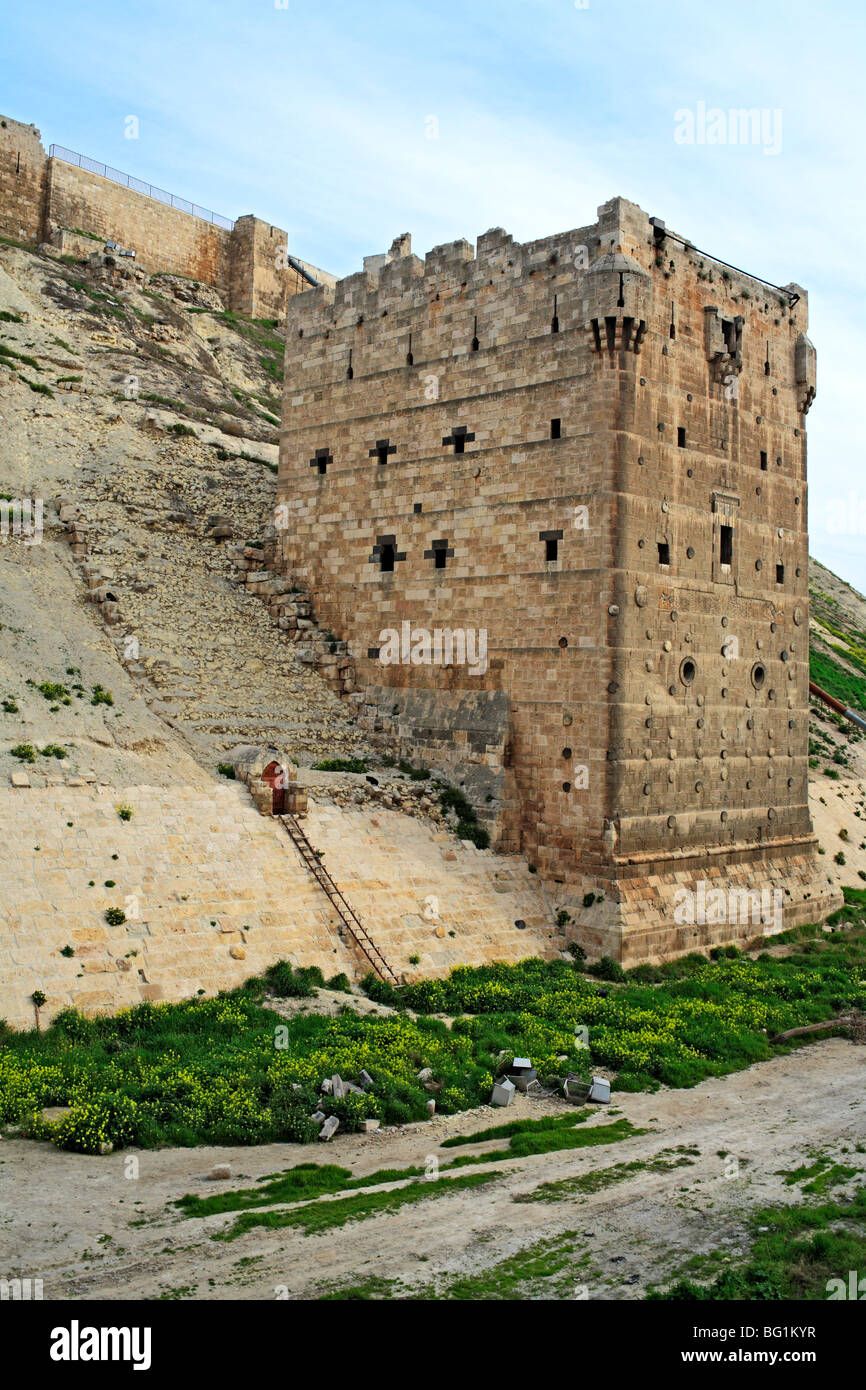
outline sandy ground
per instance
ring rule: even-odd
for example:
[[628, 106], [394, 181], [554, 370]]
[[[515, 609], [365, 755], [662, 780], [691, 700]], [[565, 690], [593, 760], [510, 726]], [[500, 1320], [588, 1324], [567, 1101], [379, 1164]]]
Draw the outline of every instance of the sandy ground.
[[[209, 1237], [235, 1220], [233, 1213], [189, 1221], [168, 1204], [189, 1191], [205, 1195], [243, 1185], [302, 1161], [339, 1163], [361, 1176], [380, 1168], [425, 1163], [431, 1154], [445, 1161], [456, 1152], [438, 1147], [450, 1133], [469, 1133], [523, 1115], [540, 1115], [561, 1109], [560, 1101], [519, 1099], [506, 1113], [488, 1108], [369, 1136], [344, 1136], [328, 1146], [273, 1145], [254, 1149], [164, 1150], [99, 1158], [72, 1155], [47, 1145], [6, 1138], [0, 1145], [0, 1239], [4, 1277], [42, 1277], [45, 1299], [274, 1299], [283, 1285], [291, 1298], [312, 1299], [330, 1287], [354, 1284], [378, 1275], [418, 1287], [438, 1277], [482, 1271], [538, 1242], [575, 1231], [574, 1288], [585, 1286], [590, 1298], [632, 1299], [680, 1270], [689, 1256], [724, 1249], [733, 1257], [747, 1248], [746, 1215], [764, 1204], [798, 1200], [801, 1194], [782, 1177], [821, 1149], [836, 1156], [866, 1137], [866, 1048], [833, 1038], [694, 1089], [616, 1097], [615, 1108], [648, 1133], [617, 1143], [498, 1163], [502, 1176], [482, 1188], [446, 1195], [310, 1237], [293, 1230], [254, 1229], [228, 1244]], [[640, 1172], [610, 1188], [552, 1203], [514, 1203], [514, 1196], [548, 1182], [657, 1155], [682, 1144], [699, 1149], [692, 1165], [667, 1172]], [[215, 1163], [231, 1164], [230, 1182], [207, 1181]], [[866, 1169], [866, 1156], [847, 1151], [844, 1162]], [[604, 1123], [610, 1115], [601, 1108], [590, 1124]]]

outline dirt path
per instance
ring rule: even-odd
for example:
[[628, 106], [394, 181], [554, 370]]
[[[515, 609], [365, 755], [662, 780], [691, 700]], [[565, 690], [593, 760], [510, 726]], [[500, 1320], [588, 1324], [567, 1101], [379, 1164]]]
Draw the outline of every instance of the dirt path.
[[[577, 1233], [558, 1296], [577, 1297], [570, 1289], [585, 1286], [591, 1299], [640, 1298], [648, 1282], [660, 1282], [679, 1271], [690, 1255], [747, 1249], [745, 1215], [763, 1204], [797, 1200], [801, 1193], [782, 1178], [820, 1148], [835, 1154], [866, 1138], [866, 1049], [834, 1038], [730, 1077], [708, 1081], [693, 1089], [617, 1097], [616, 1108], [647, 1133], [613, 1144], [496, 1163], [503, 1176], [482, 1187], [446, 1195], [308, 1237], [299, 1231], [256, 1228], [228, 1244], [209, 1237], [233, 1222], [233, 1214], [186, 1221], [168, 1204], [187, 1192], [210, 1196], [304, 1161], [339, 1163], [361, 1176], [379, 1169], [453, 1158], [455, 1151], [437, 1148], [449, 1134], [470, 1133], [507, 1119], [556, 1112], [558, 1102], [521, 1100], [506, 1114], [488, 1109], [371, 1136], [347, 1136], [328, 1147], [276, 1145], [255, 1149], [168, 1150], [135, 1155], [122, 1153], [100, 1159], [63, 1153], [49, 1146], [8, 1139], [0, 1145], [0, 1237], [5, 1277], [42, 1277], [45, 1299], [148, 1299], [166, 1297], [273, 1299], [283, 1285], [291, 1298], [314, 1298], [324, 1289], [388, 1277], [407, 1287], [486, 1269], [538, 1243]], [[640, 1171], [596, 1193], [550, 1202], [512, 1200], [540, 1184], [655, 1157], [679, 1145], [700, 1150], [689, 1165], [666, 1172]], [[226, 1184], [205, 1181], [213, 1163], [229, 1162], [234, 1178]], [[845, 1162], [866, 1169], [866, 1156], [848, 1152]], [[590, 1123], [605, 1123], [609, 1116], [601, 1112]]]

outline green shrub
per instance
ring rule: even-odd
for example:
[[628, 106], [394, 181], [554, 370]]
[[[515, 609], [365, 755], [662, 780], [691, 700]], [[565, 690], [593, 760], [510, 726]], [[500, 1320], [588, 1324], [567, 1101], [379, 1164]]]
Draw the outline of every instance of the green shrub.
[[360, 759], [333, 758], [335, 759], [327, 759], [313, 765], [314, 770], [333, 772], [344, 772], [360, 774], [368, 772], [367, 763]]
[[[401, 759], [398, 764], [398, 768], [403, 774], [408, 776], [414, 781], [421, 781], [429, 779], [430, 775], [430, 770], [422, 767], [417, 767], [407, 761]], [[393, 765], [393, 758], [390, 765]]]
[[219, 775], [230, 780], [235, 780], [236, 776], [234, 765], [228, 764], [219, 764], [217, 770]]
[[96, 706], [102, 704], [109, 706], [113, 706], [114, 702], [112, 693], [101, 686], [101, 684], [96, 684], [92, 689], [91, 705]]
[[126, 920], [125, 912], [121, 908], [112, 907], [107, 909], [104, 915], [106, 922], [110, 925], [122, 925]]
[[335, 1116], [339, 1119], [341, 1130], [350, 1133], [357, 1132], [365, 1118], [379, 1118], [379, 1104], [374, 1093], [362, 1095], [351, 1093], [340, 1099], [325, 1095], [321, 1096], [319, 1103], [326, 1114]]
[[600, 979], [618, 982], [625, 979], [625, 973], [621, 965], [605, 954], [598, 961], [588, 967], [588, 973]]
[[277, 1089], [272, 1095], [270, 1101], [270, 1112], [275, 1130], [280, 1139], [288, 1142], [311, 1143], [317, 1139], [320, 1128], [320, 1123], [311, 1119], [311, 1114], [317, 1107], [317, 1100], [309, 1089], [295, 1090], [290, 1086]]
[[336, 974], [327, 980], [327, 988], [337, 992], [352, 993], [351, 984], [348, 977], [345, 973], [341, 972]]
[[32, 745], [23, 743], [17, 745], [10, 750], [12, 756], [24, 762], [31, 763], [35, 763], [36, 751]]
[[61, 683], [45, 681], [38, 685], [37, 688], [44, 698], [50, 702], [60, 702], [67, 705], [71, 703], [70, 691]]
[[264, 979], [270, 992], [280, 998], [306, 998], [315, 997], [314, 983], [324, 983], [319, 970], [320, 979], [315, 981], [310, 977], [312, 972], [300, 970], [296, 972], [288, 961], [281, 960], [268, 967], [264, 974]]
[[139, 1129], [138, 1105], [126, 1095], [115, 1092], [110, 1094], [101, 1094], [74, 1104], [69, 1113], [60, 1119], [56, 1127], [57, 1141], [61, 1147], [86, 1154], [97, 1154], [107, 1146], [121, 1148], [136, 1143]]
[[658, 1090], [660, 1083], [656, 1078], [645, 1073], [621, 1071], [612, 1083], [612, 1091], [625, 1092], [654, 1092]]
[[481, 849], [488, 849], [490, 842], [489, 832], [473, 821], [469, 822], [464, 820], [459, 822], [455, 831], [458, 838], [468, 840]]

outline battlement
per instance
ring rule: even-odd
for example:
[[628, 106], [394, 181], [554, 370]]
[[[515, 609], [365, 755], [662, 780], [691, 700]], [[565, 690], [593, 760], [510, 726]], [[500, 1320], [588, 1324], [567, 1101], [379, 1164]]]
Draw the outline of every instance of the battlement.
[[[639, 356], [648, 332], [662, 337], [701, 340], [717, 384], [741, 373], [743, 329], [754, 351], [761, 344], [764, 367], [771, 353], [790, 364], [790, 380], [803, 400], [814, 395], [815, 357], [805, 332], [808, 312], [807, 295], [799, 286], [776, 287], [713, 258], [622, 197], [601, 205], [596, 223], [522, 245], [500, 227], [479, 236], [475, 249], [464, 239], [433, 248], [422, 261], [412, 253], [410, 236], [397, 237], [388, 253], [365, 258], [364, 269], [329, 286], [295, 295], [287, 313], [287, 359], [294, 399], [311, 372], [328, 371], [331, 385], [376, 374], [389, 362], [393, 368], [449, 363], [477, 351], [488, 353], [534, 338], [577, 332], [586, 336], [590, 349], [608, 359], [623, 350]], [[700, 315], [692, 312], [696, 293], [703, 301]], [[794, 360], [791, 344], [801, 342]]]

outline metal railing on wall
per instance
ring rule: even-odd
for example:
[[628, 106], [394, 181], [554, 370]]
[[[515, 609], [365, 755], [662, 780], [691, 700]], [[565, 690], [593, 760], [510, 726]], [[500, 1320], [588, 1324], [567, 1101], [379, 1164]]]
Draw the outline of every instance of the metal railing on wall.
[[234, 221], [154, 186], [88, 157], [53, 143], [49, 149], [49, 157], [56, 158], [121, 185], [181, 211], [229, 231], [235, 226]]

